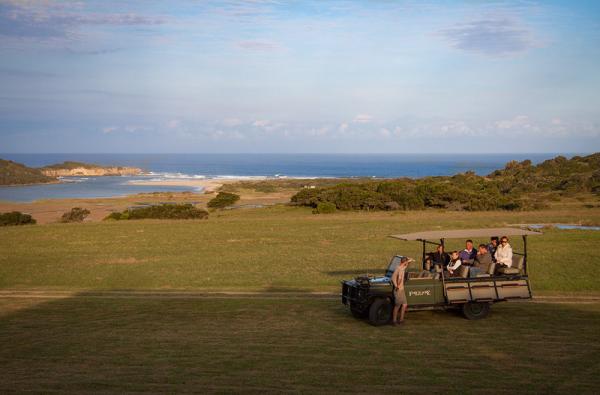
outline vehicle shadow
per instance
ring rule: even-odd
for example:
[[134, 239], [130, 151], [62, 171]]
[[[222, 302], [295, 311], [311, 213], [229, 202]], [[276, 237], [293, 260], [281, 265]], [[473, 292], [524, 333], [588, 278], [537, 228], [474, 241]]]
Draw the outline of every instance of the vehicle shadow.
[[378, 276], [386, 274], [380, 269], [375, 270], [366, 268], [361, 269], [344, 270], [334, 271], [322, 271], [322, 273], [332, 277], [347, 276], [357, 276], [366, 274]]

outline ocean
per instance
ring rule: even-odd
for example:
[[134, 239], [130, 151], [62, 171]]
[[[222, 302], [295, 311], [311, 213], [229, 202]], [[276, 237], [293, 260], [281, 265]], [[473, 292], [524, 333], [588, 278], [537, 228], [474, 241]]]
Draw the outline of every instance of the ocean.
[[131, 185], [128, 181], [144, 179], [210, 178], [274, 178], [283, 177], [306, 178], [371, 177], [384, 178], [407, 177], [415, 178], [428, 176], [451, 175], [467, 171], [473, 171], [481, 176], [502, 168], [508, 161], [529, 159], [536, 164], [559, 154], [543, 154], [336, 154], [0, 154], [0, 158], [12, 160], [35, 168], [65, 161], [77, 161], [107, 165], [140, 167], [149, 174], [143, 176], [123, 177], [66, 177], [64, 183], [43, 185], [0, 187], [0, 200], [11, 201], [31, 201], [40, 199], [110, 197], [146, 192], [181, 191], [193, 191], [194, 187], [152, 186]]

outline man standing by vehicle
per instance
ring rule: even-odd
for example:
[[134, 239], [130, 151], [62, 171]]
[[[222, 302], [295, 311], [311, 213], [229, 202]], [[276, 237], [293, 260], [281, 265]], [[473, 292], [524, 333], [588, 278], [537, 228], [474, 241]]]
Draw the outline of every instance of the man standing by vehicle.
[[[412, 260], [406, 257], [402, 257], [400, 263], [394, 271], [391, 280], [394, 288], [394, 292], [395, 304], [393, 310], [393, 318], [392, 320], [394, 325], [398, 325], [403, 323], [405, 314], [407, 307], [407, 301], [405, 293], [404, 285], [405, 271], [408, 265]], [[400, 319], [401, 320], [397, 321], [398, 315], [398, 311], [400, 311]]]

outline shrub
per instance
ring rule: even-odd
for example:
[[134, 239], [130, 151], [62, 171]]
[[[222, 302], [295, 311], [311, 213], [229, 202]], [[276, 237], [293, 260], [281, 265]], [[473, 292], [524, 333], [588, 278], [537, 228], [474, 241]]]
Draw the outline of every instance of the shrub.
[[90, 213], [90, 211], [86, 209], [78, 208], [80, 207], [74, 207], [76, 208], [72, 208], [69, 212], [67, 212], [62, 215], [61, 222], [67, 223], [72, 222], [82, 222]]
[[204, 210], [196, 208], [191, 204], [163, 204], [158, 205], [126, 210], [121, 213], [115, 212], [108, 215], [104, 220], [118, 220], [141, 219], [203, 219], [208, 217], [208, 212]]
[[207, 205], [210, 208], [223, 208], [232, 205], [240, 199], [240, 196], [233, 193], [225, 192], [219, 192], [216, 197], [210, 200]]
[[122, 215], [122, 213], [118, 212], [112, 212], [112, 213], [108, 215], [108, 216], [103, 219], [105, 220], [120, 220]]
[[337, 209], [335, 204], [328, 202], [320, 202], [319, 204], [318, 202], [316, 209], [313, 210], [313, 213], [318, 214], [325, 214], [334, 213]]
[[0, 226], [9, 226], [18, 225], [35, 224], [37, 221], [33, 219], [31, 215], [22, 213], [17, 211], [12, 211], [14, 212], [2, 213], [0, 215]]

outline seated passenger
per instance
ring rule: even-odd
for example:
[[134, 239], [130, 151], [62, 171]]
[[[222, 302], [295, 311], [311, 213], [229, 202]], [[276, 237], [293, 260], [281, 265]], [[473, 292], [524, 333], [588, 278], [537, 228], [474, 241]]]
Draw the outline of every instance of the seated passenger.
[[512, 257], [513, 255], [512, 248], [508, 242], [508, 238], [506, 236], [502, 236], [501, 240], [501, 244], [497, 248], [495, 254], [496, 261], [500, 267], [512, 267]]
[[432, 261], [434, 265], [438, 265], [443, 268], [447, 266], [450, 260], [450, 256], [444, 251], [444, 246], [442, 245], [438, 245], [436, 252], [432, 254]]
[[487, 246], [487, 249], [491, 256], [493, 261], [495, 262], [495, 253], [499, 243], [499, 238], [496, 236], [494, 236], [490, 238], [490, 242]]
[[452, 277], [458, 276], [458, 272], [457, 270], [461, 265], [462, 264], [458, 251], [453, 251], [451, 254], [450, 258], [451, 258], [447, 268], [450, 275]]
[[478, 248], [478, 252], [473, 264], [473, 265], [470, 269], [470, 277], [477, 277], [478, 274], [485, 273], [488, 271], [489, 266], [493, 263], [491, 254], [489, 253], [486, 244], [480, 244]]
[[467, 240], [466, 243], [466, 248], [460, 252], [459, 256], [463, 264], [468, 265], [470, 266], [475, 258], [477, 254], [477, 252], [473, 247], [473, 241], [471, 240]]

